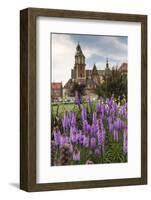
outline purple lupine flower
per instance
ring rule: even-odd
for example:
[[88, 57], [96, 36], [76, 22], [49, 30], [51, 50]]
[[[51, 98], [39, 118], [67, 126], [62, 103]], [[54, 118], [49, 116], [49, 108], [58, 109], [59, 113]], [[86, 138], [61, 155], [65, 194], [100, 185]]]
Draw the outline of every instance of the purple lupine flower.
[[96, 157], [99, 157], [101, 152], [100, 149], [96, 148], [98, 149], [95, 149], [94, 153]]
[[99, 146], [103, 149], [101, 150], [104, 151], [104, 147], [105, 137], [105, 129], [104, 128], [100, 130], [99, 130], [97, 134], [98, 140], [98, 142]]
[[109, 106], [107, 105], [105, 105], [104, 109], [105, 107], [105, 112], [108, 116], [109, 112]]
[[76, 113], [74, 112], [70, 112], [70, 118], [69, 122], [70, 120], [70, 125], [72, 126], [76, 126]]
[[85, 135], [82, 135], [81, 129], [79, 134], [78, 132], [77, 139], [77, 144], [78, 142], [81, 146], [83, 144], [84, 136]]
[[107, 118], [108, 122], [112, 123], [112, 117], [110, 116]]
[[124, 128], [123, 137], [123, 153], [126, 154], [127, 154], [127, 127]]
[[101, 117], [103, 120], [104, 116], [105, 108], [104, 104], [101, 104], [100, 111]]
[[114, 128], [115, 129], [119, 129], [119, 124], [117, 120], [115, 121], [114, 122], [113, 126]]
[[96, 145], [96, 138], [94, 137], [93, 136], [90, 140], [90, 145], [91, 149], [95, 149]]
[[88, 132], [90, 128], [87, 120], [84, 120], [83, 123], [83, 129], [85, 133], [89, 133]]
[[96, 124], [92, 124], [90, 131], [92, 137], [93, 136], [94, 137], [95, 136], [98, 129], [98, 125]]
[[76, 126], [71, 126], [70, 129], [70, 135], [74, 132], [78, 132], [78, 128], [77, 130]]
[[112, 96], [109, 100], [108, 98], [108, 103], [107, 103], [109, 106], [110, 108], [113, 104], [114, 97]]
[[54, 136], [55, 145], [60, 145], [61, 138], [61, 134], [59, 129], [57, 128], [55, 128], [53, 132]]
[[74, 161], [79, 161], [80, 159], [80, 151], [77, 149], [76, 148], [73, 152], [72, 156]]
[[96, 106], [96, 111], [97, 113], [100, 112], [100, 104], [99, 102]]
[[118, 130], [116, 129], [114, 129], [113, 133], [114, 141], [117, 142], [118, 142]]
[[123, 129], [124, 127], [124, 121], [120, 120], [121, 121], [120, 124], [120, 128]]
[[83, 105], [82, 110], [82, 118], [83, 122], [85, 120], [87, 120], [87, 112], [85, 107]]
[[78, 135], [76, 131], [74, 130], [73, 130], [70, 135], [70, 139], [72, 143], [77, 143], [78, 139]]
[[81, 135], [78, 139], [80, 145], [83, 145], [83, 135]]
[[89, 123], [87, 126], [88, 133], [89, 133], [91, 129], [91, 125]]
[[119, 118], [121, 114], [121, 111], [119, 109], [117, 112], [117, 117]]
[[64, 114], [64, 117], [62, 121], [62, 125], [64, 129], [67, 129], [69, 124], [68, 114], [67, 110]]
[[77, 90], [75, 93], [75, 105], [76, 103], [79, 107], [81, 103], [81, 101]]
[[68, 143], [69, 141], [68, 135], [67, 137], [64, 133], [61, 137], [60, 142], [60, 144], [61, 146]]
[[83, 146], [88, 147], [89, 147], [89, 138], [88, 137], [84, 135], [83, 138]]
[[97, 124], [97, 121], [96, 112], [93, 113], [92, 124], [95, 125]]
[[118, 107], [116, 103], [114, 102], [112, 105], [113, 112], [116, 113], [118, 109]]
[[113, 106], [112, 106], [109, 111], [109, 115], [112, 116], [116, 115], [115, 114], [115, 111]]
[[124, 118], [127, 118], [127, 104], [125, 104], [121, 109], [121, 113]]
[[97, 120], [97, 132], [99, 129], [103, 129], [104, 128], [103, 125], [102, 119], [98, 119], [100, 120]]
[[118, 117], [114, 123], [114, 128], [116, 129], [120, 129], [124, 128], [124, 122], [119, 118]]

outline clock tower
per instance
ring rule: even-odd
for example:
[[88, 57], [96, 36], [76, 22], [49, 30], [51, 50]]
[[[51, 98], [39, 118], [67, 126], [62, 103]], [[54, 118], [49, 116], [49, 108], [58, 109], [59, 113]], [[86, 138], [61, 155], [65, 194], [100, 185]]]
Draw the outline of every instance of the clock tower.
[[76, 48], [75, 58], [74, 71], [74, 78], [75, 82], [77, 82], [79, 84], [85, 84], [86, 82], [86, 74], [85, 65], [86, 67], [85, 61], [85, 57], [82, 51], [79, 42]]

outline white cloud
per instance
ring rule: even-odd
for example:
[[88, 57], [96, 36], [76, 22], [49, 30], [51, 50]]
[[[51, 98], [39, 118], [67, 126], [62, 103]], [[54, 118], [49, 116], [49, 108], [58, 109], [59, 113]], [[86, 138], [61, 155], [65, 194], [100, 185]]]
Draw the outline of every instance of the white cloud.
[[75, 47], [75, 43], [71, 40], [70, 36], [66, 35], [58, 34], [52, 34], [52, 80], [53, 82], [62, 81], [64, 85], [71, 76], [71, 68], [73, 68], [74, 63]]
[[[98, 46], [94, 48], [95, 47], [87, 47], [83, 48], [83, 50], [87, 58], [89, 58], [93, 56], [93, 55], [98, 56], [105, 57], [103, 58], [109, 57], [109, 59], [113, 60], [117, 60], [117, 63], [113, 62], [112, 65], [118, 64], [122, 62], [127, 60], [127, 44], [122, 43], [116, 38], [118, 37], [104, 37], [108, 39], [103, 39], [103, 37], [102, 38], [101, 36], [99, 43], [98, 41]], [[112, 50], [112, 51], [110, 51], [110, 47]], [[114, 52], [113, 50], [114, 49]]]
[[101, 54], [104, 52], [98, 52], [98, 50], [96, 48], [84, 47], [83, 46], [82, 50], [86, 58], [86, 59], [91, 57], [93, 55], [98, 55], [98, 53]]

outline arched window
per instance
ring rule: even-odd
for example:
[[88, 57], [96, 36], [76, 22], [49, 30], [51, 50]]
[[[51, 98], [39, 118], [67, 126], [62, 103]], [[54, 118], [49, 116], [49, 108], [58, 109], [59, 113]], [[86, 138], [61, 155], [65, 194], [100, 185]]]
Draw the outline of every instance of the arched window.
[[78, 62], [80, 65], [80, 58], [79, 56]]

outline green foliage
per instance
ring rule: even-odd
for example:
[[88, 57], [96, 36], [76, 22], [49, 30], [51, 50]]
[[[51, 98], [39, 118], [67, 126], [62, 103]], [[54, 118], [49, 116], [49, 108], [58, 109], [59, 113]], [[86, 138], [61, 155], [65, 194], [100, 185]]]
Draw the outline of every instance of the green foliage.
[[123, 75], [117, 71], [112, 71], [112, 75], [106, 79], [105, 79], [103, 83], [98, 86], [97, 85], [96, 92], [98, 96], [101, 96], [105, 98], [108, 98], [112, 96], [114, 93], [115, 98], [121, 97], [121, 96], [125, 95], [125, 96], [127, 100], [127, 76], [125, 75]]

